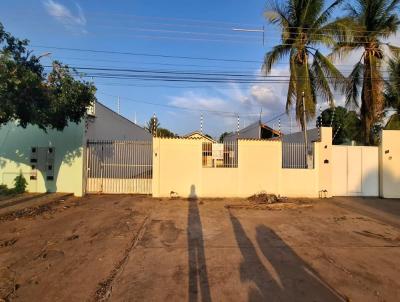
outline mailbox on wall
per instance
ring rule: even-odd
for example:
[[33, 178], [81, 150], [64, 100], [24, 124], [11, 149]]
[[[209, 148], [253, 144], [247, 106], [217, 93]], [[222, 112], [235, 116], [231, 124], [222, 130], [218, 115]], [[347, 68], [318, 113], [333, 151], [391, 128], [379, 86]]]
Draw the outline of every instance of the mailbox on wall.
[[31, 165], [31, 173], [30, 180], [37, 180], [37, 170], [41, 171], [47, 181], [54, 181], [54, 171], [55, 147], [42, 147], [33, 146], [31, 149], [30, 161]]

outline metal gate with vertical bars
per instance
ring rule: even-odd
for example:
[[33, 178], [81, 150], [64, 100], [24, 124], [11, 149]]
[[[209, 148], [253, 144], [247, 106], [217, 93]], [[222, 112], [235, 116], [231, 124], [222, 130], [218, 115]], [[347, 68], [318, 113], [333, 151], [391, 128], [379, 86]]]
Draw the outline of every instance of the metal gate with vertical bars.
[[[301, 169], [314, 168], [314, 145], [315, 144], [311, 143], [306, 146], [304, 142], [282, 142], [282, 168]], [[305, 151], [307, 146], [307, 152]]]
[[87, 193], [129, 194], [152, 194], [152, 141], [87, 141], [87, 176], [86, 183]]

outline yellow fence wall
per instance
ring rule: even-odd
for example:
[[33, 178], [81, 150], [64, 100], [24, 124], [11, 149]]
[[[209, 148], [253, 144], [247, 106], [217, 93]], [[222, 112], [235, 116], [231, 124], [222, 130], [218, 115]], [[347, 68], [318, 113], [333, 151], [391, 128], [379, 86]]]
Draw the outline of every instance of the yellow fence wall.
[[263, 191], [290, 197], [318, 197], [321, 190], [327, 190], [326, 196], [330, 196], [331, 134], [330, 128], [325, 128], [322, 133], [328, 140], [315, 143], [315, 162], [314, 169], [282, 169], [282, 146], [280, 141], [242, 140], [238, 141], [238, 168], [208, 168], [202, 166], [202, 141], [195, 139], [184, 139], [154, 138], [153, 145], [153, 197], [169, 197], [175, 195], [183, 197], [247, 197], [253, 194]]

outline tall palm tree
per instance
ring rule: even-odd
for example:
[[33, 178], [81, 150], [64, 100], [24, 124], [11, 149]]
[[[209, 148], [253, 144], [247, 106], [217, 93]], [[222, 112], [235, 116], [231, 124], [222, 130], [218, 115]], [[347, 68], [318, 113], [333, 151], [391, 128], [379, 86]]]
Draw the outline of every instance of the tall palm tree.
[[383, 94], [384, 84], [381, 67], [387, 54], [384, 50], [384, 46], [387, 45], [389, 51], [397, 52], [400, 49], [387, 43], [384, 41], [396, 32], [400, 23], [397, 13], [399, 6], [400, 0], [354, 0], [354, 2], [347, 5], [348, 16], [341, 21], [346, 24], [348, 31], [347, 40], [339, 42], [333, 51], [340, 56], [344, 55], [354, 50], [362, 50], [361, 57], [358, 63], [356, 63], [349, 77], [349, 82], [346, 93], [346, 102], [348, 106], [354, 106], [359, 107], [360, 87], [361, 89], [361, 100], [360, 113], [362, 122], [364, 143], [369, 144], [373, 144], [374, 140], [371, 134], [371, 129], [375, 123], [380, 121], [385, 104]]
[[388, 122], [385, 128], [394, 130], [395, 129], [400, 129], [400, 56], [395, 57], [390, 59], [388, 63], [388, 78], [385, 82], [385, 90], [384, 94], [385, 102], [386, 107], [393, 108], [395, 111], [390, 117]]
[[334, 105], [334, 97], [331, 88], [340, 88], [344, 83], [344, 78], [328, 58], [317, 49], [321, 46], [333, 47], [338, 39], [340, 42], [345, 35], [345, 29], [340, 22], [331, 21], [331, 14], [344, 0], [337, 0], [324, 10], [324, 0], [287, 0], [283, 5], [276, 2], [271, 2], [265, 15], [270, 23], [279, 25], [281, 30], [281, 43], [275, 46], [265, 55], [263, 69], [267, 76], [270, 72], [274, 64], [285, 57], [289, 59], [290, 73], [286, 106], [287, 112], [294, 104], [296, 109], [296, 118], [304, 129], [302, 98], [303, 92], [304, 94], [307, 121], [315, 116], [315, 109], [318, 96], [330, 104]]

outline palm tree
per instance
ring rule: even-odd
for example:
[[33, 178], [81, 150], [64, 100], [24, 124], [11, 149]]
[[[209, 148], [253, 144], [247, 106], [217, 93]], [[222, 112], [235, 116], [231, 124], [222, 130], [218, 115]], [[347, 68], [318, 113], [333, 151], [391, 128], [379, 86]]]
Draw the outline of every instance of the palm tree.
[[273, 65], [283, 58], [288, 57], [290, 70], [286, 107], [287, 112], [295, 103], [296, 113], [296, 118], [304, 129], [305, 124], [303, 118], [302, 95], [304, 94], [307, 121], [315, 116], [315, 109], [318, 96], [327, 101], [330, 105], [334, 105], [334, 98], [331, 88], [331, 84], [334, 89], [343, 87], [345, 79], [328, 58], [317, 49], [321, 46], [333, 47], [337, 40], [341, 41], [345, 35], [345, 27], [339, 22], [330, 22], [332, 12], [341, 4], [343, 0], [337, 0], [324, 10], [324, 0], [287, 0], [286, 4], [270, 3], [270, 7], [265, 14], [270, 23], [279, 25], [281, 30], [281, 43], [275, 46], [265, 55], [263, 69], [266, 75], [270, 73]]
[[151, 117], [149, 121], [148, 121], [146, 126], [145, 129], [153, 135], [156, 135], [160, 125], [158, 118], [154, 115], [155, 116]]
[[385, 84], [385, 91], [384, 95], [386, 107], [395, 109], [395, 112], [390, 117], [388, 122], [385, 128], [394, 130], [395, 129], [400, 129], [400, 58], [398, 55], [397, 57], [391, 58], [388, 63], [388, 78]]
[[386, 54], [383, 48], [387, 44], [389, 51], [398, 52], [398, 48], [383, 41], [395, 33], [400, 23], [397, 13], [399, 6], [400, 0], [356, 0], [351, 4], [347, 5], [348, 16], [341, 20], [348, 29], [347, 41], [342, 41], [336, 45], [334, 52], [340, 56], [344, 55], [354, 50], [362, 50], [361, 58], [355, 65], [349, 77], [348, 86], [346, 90], [346, 106], [352, 106], [359, 107], [360, 87], [361, 89], [361, 104], [360, 113], [362, 122], [363, 134], [363, 139], [366, 144], [373, 144], [374, 139], [371, 133], [371, 128], [381, 119], [385, 103], [383, 95], [384, 83], [381, 68]]

